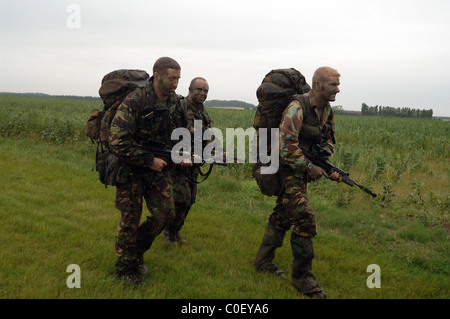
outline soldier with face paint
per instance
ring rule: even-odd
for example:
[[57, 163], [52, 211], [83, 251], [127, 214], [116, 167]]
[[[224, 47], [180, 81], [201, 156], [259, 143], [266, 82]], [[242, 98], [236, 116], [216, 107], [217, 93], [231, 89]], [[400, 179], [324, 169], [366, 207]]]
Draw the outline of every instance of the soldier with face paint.
[[306, 195], [308, 181], [318, 179], [323, 176], [339, 183], [341, 179], [337, 173], [327, 175], [323, 169], [312, 164], [302, 153], [302, 148], [309, 149], [315, 143], [319, 143], [333, 153], [334, 135], [334, 115], [329, 102], [334, 101], [337, 93], [339, 93], [340, 75], [336, 70], [328, 67], [321, 67], [315, 71], [312, 83], [312, 90], [301, 96], [295, 96], [284, 111], [279, 128], [280, 163], [288, 172], [284, 178], [284, 190], [278, 197], [275, 207], [271, 215], [255, 260], [254, 265], [258, 271], [266, 271], [278, 275], [284, 274], [273, 261], [276, 249], [282, 245], [286, 231], [293, 227], [290, 240], [293, 256], [292, 283], [297, 290], [307, 296], [317, 298], [326, 298], [326, 295], [312, 273], [312, 261], [314, 254], [312, 239], [316, 234], [316, 221], [315, 214]]
[[[184, 238], [180, 235], [180, 231], [184, 224], [187, 216], [196, 199], [197, 189], [197, 184], [193, 181], [196, 181], [199, 174], [199, 168], [195, 163], [193, 167], [189, 167], [177, 166], [174, 171], [172, 178], [174, 182], [175, 217], [169, 225], [164, 229], [164, 239], [166, 244], [170, 246], [175, 246], [186, 242]], [[202, 136], [206, 129], [211, 128], [212, 120], [205, 109], [203, 104], [207, 97], [209, 90], [208, 82], [203, 77], [196, 77], [191, 82], [189, 88], [189, 93], [187, 97], [181, 100], [181, 104], [186, 116], [187, 126], [193, 138], [194, 134], [194, 121], [201, 121]], [[203, 148], [211, 141], [201, 141]]]
[[[116, 257], [115, 270], [118, 277], [134, 284], [140, 284], [140, 275], [149, 272], [144, 263], [144, 254], [151, 246], [154, 240], [172, 219], [174, 214], [173, 184], [170, 173], [174, 168], [174, 164], [170, 162], [170, 158], [164, 158], [149, 151], [153, 144], [164, 145], [164, 150], [171, 150], [174, 143], [171, 139], [171, 132], [178, 127], [186, 127], [186, 119], [178, 97], [175, 93], [180, 75], [180, 66], [176, 61], [168, 57], [163, 57], [156, 61], [153, 68], [153, 76], [148, 80], [145, 89], [137, 89], [129, 94], [119, 106], [111, 124], [109, 139], [110, 147], [121, 163], [117, 179], [115, 206], [122, 212], [116, 234]], [[150, 214], [140, 225], [144, 199]]]

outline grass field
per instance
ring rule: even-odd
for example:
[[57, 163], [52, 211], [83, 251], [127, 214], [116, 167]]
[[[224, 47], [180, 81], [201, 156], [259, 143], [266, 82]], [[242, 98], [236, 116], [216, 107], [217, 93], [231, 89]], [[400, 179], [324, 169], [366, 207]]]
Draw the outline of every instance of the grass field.
[[[0, 241], [0, 298], [198, 298], [287, 299], [302, 298], [290, 285], [289, 276], [283, 279], [254, 271], [252, 264], [275, 199], [261, 195], [251, 177], [249, 164], [237, 164], [215, 168], [211, 177], [199, 186], [198, 198], [182, 231], [189, 243], [176, 249], [166, 248], [160, 235], [144, 259], [151, 272], [144, 278], [142, 287], [133, 288], [115, 279], [113, 272], [114, 256], [114, 239], [119, 213], [114, 207], [114, 187], [105, 188], [98, 180], [93, 167], [95, 147], [84, 136], [84, 126], [92, 107], [101, 108], [100, 102], [63, 99], [0, 96]], [[323, 180], [311, 184], [308, 191], [318, 219], [318, 234], [314, 241], [316, 254], [313, 264], [314, 273], [330, 297], [347, 299], [362, 298], [449, 298], [449, 173], [449, 122], [430, 120], [336, 116], [337, 142], [334, 163], [350, 172], [351, 176], [376, 192], [379, 196], [374, 199], [357, 189]], [[217, 128], [252, 126], [253, 111], [211, 109], [209, 111]], [[276, 264], [290, 274], [292, 255], [287, 237], [284, 246], [277, 250]], [[67, 287], [66, 280], [70, 274], [66, 270], [69, 264], [79, 264], [81, 272], [81, 289]], [[370, 274], [366, 268], [372, 264], [380, 265], [381, 288], [368, 288], [366, 281]]]

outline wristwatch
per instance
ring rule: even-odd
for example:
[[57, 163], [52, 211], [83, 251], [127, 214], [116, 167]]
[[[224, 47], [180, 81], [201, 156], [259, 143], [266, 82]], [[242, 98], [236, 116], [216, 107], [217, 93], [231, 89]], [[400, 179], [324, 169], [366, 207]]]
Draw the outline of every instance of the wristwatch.
[[310, 172], [312, 170], [313, 164], [312, 163], [308, 163], [307, 167], [307, 171]]

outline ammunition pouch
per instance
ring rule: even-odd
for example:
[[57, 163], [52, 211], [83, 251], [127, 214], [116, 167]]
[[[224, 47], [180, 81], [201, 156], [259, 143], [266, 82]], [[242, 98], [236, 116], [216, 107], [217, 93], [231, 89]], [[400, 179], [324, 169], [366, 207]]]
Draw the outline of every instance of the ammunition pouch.
[[100, 138], [100, 134], [99, 130], [102, 117], [104, 113], [104, 111], [96, 109], [92, 111], [90, 116], [86, 124], [86, 136], [88, 137], [93, 141], [98, 141]]
[[106, 158], [105, 163], [106, 161], [105, 173], [104, 184], [106, 185], [115, 186], [117, 182], [117, 179], [120, 167], [120, 162], [118, 158], [114, 154], [110, 153], [109, 153]]
[[100, 148], [97, 150], [96, 163], [96, 170], [99, 174], [99, 180], [106, 186], [115, 186], [118, 184], [123, 184], [129, 182], [131, 174], [131, 170], [129, 166], [120, 161], [118, 157], [114, 154], [104, 149]]
[[258, 186], [262, 194], [270, 197], [275, 195], [279, 197], [284, 189], [284, 180], [287, 175], [288, 169], [281, 166], [276, 173], [272, 174], [262, 174], [261, 171], [265, 164], [257, 163], [252, 165], [252, 175], [256, 180]]

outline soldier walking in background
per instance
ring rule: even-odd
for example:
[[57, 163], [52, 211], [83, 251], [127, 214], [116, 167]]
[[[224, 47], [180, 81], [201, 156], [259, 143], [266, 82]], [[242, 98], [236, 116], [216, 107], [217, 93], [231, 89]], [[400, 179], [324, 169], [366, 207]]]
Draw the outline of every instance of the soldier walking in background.
[[[180, 231], [184, 224], [187, 216], [196, 199], [197, 189], [197, 178], [199, 174], [199, 168], [197, 164], [192, 167], [178, 166], [174, 169], [172, 178], [174, 183], [175, 217], [164, 230], [164, 237], [165, 243], [171, 246], [175, 246], [186, 242], [184, 238], [180, 235]], [[212, 121], [203, 104], [207, 98], [209, 87], [208, 83], [204, 78], [196, 77], [191, 82], [189, 88], [189, 93], [187, 97], [181, 100], [181, 104], [186, 116], [187, 121], [187, 125], [192, 137], [195, 130], [194, 121], [201, 121], [201, 126], [202, 134], [197, 134], [202, 137], [205, 130], [211, 128]], [[211, 141], [201, 141], [202, 149]]]

